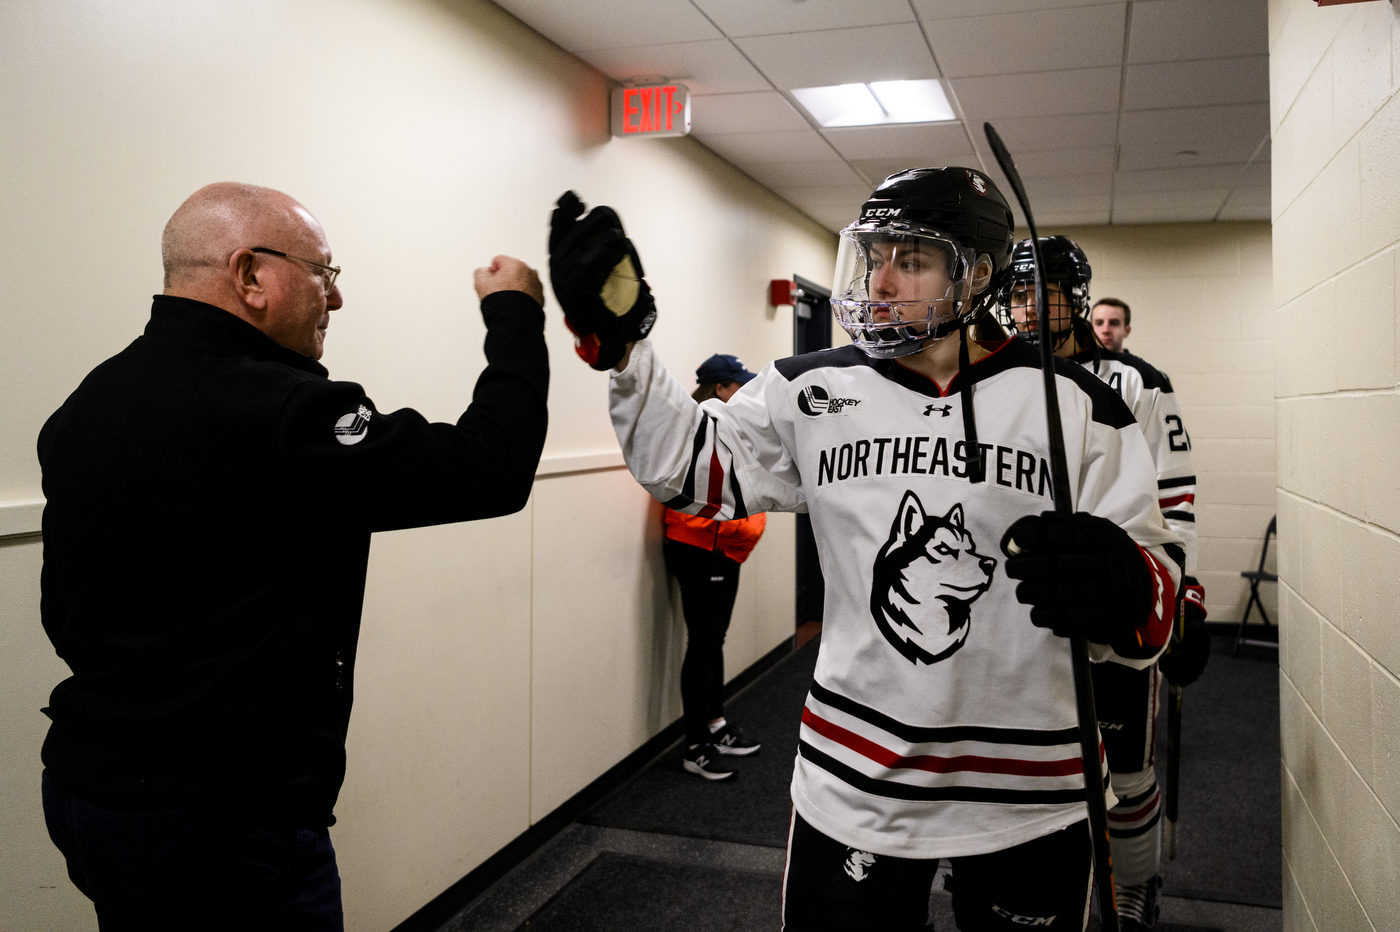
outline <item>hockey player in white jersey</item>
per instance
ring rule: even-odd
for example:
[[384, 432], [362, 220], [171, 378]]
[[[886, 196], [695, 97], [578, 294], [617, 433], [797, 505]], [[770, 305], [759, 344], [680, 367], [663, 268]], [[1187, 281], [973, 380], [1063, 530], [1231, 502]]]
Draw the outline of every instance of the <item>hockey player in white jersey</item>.
[[[1209, 657], [1210, 639], [1205, 630], [1203, 590], [1196, 578], [1195, 477], [1187, 435], [1169, 378], [1136, 356], [1106, 350], [1096, 339], [1089, 318], [1089, 287], [1093, 273], [1085, 253], [1067, 236], [1047, 236], [1039, 241], [1050, 305], [1055, 354], [1086, 367], [1121, 395], [1141, 426], [1156, 467], [1159, 505], [1167, 522], [1184, 542], [1184, 599], [1187, 616], [1186, 637], [1158, 661], [1162, 672], [1175, 684], [1185, 685], [1198, 677]], [[1161, 847], [1161, 798], [1154, 768], [1158, 683], [1157, 670], [1109, 663], [1093, 667], [1097, 712], [1107, 751], [1112, 790], [1119, 801], [1108, 815], [1120, 921], [1125, 932], [1152, 929], [1157, 918]], [[998, 304], [1002, 323], [1032, 344], [1038, 343], [1034, 260], [1030, 240], [1022, 240], [1014, 248], [1009, 273], [1001, 286]]]
[[1008, 336], [988, 312], [1010, 259], [1013, 215], [990, 179], [973, 168], [907, 170], [885, 179], [840, 238], [832, 307], [855, 345], [773, 362], [725, 404], [694, 402], [643, 337], [656, 317], [636, 252], [607, 207], [588, 212], [571, 192], [562, 198], [551, 222], [552, 284], [585, 360], [611, 370], [610, 411], [629, 469], [649, 492], [672, 508], [723, 520], [766, 509], [809, 512], [826, 581], [825, 623], [814, 679], [801, 719], [783, 905], [785, 930], [924, 930], [931, 882], [941, 858], [951, 860], [954, 910], [960, 930], [1084, 929], [1088, 913], [1091, 860], [1068, 636], [1087, 637], [1094, 658], [1148, 668], [1167, 642], [1180, 570], [1167, 549], [1180, 543], [1160, 517], [1152, 459], [1130, 412], [1114, 391], [1077, 365], [1056, 366], [1074, 515], [1055, 515], [1038, 353]]

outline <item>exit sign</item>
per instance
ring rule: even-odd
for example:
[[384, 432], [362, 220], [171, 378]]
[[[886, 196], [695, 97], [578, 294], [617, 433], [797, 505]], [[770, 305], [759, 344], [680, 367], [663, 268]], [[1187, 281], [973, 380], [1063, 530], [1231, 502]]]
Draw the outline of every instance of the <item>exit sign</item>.
[[653, 85], [620, 87], [613, 89], [611, 101], [612, 134], [616, 137], [664, 137], [687, 135], [690, 131], [690, 91], [685, 85], [677, 83], [662, 83]]

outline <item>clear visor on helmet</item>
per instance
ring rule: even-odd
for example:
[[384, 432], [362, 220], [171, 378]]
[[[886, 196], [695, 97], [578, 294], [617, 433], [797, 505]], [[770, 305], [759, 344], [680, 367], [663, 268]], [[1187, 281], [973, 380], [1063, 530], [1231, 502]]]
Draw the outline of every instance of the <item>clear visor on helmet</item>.
[[969, 284], [974, 260], [973, 253], [942, 233], [895, 222], [880, 224], [855, 224], [841, 231], [831, 303], [837, 319], [858, 346], [872, 356], [889, 357], [907, 355], [955, 329], [971, 297]]

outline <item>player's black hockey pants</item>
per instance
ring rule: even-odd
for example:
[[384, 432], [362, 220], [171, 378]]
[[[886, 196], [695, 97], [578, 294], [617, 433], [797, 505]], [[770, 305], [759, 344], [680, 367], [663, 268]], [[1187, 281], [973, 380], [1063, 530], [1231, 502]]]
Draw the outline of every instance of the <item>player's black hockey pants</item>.
[[[928, 926], [930, 897], [939, 859], [908, 859], [859, 851], [823, 834], [794, 812], [788, 847], [783, 896], [783, 932], [924, 932]], [[1086, 820], [1003, 851], [950, 859], [952, 874], [947, 883], [959, 932], [997, 932], [1032, 929], [1083, 931], [1088, 916], [1092, 871], [1091, 841]], [[940, 927], [935, 932], [952, 932]]]
[[692, 745], [710, 740], [709, 721], [723, 716], [723, 646], [737, 594], [740, 564], [721, 553], [668, 539], [663, 543], [666, 567], [678, 579], [688, 637], [680, 684], [687, 741]]

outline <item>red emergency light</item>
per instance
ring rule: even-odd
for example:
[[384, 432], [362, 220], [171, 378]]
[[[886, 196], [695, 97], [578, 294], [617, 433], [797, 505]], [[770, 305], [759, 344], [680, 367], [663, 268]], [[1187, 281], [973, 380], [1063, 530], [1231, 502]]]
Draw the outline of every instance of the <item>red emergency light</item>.
[[691, 122], [690, 93], [687, 86], [674, 82], [618, 87], [613, 90], [611, 100], [612, 133], [616, 137], [665, 137], [687, 135], [690, 131]]

